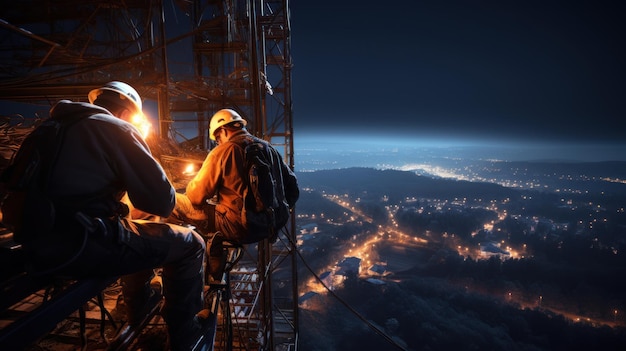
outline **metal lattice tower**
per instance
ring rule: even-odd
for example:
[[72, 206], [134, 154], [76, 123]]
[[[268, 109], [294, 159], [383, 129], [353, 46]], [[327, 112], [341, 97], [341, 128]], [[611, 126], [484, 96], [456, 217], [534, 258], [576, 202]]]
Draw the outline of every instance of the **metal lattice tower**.
[[147, 1], [47, 1], [25, 0], [3, 5], [0, 11], [0, 67], [0, 95], [3, 100], [19, 101], [49, 105], [62, 98], [85, 100], [85, 91], [114, 79], [123, 80], [137, 86], [140, 93], [148, 99], [155, 97], [155, 90], [166, 81], [162, 73], [165, 64], [159, 32], [164, 29], [160, 27], [161, 7], [159, 2]]
[[[23, 0], [0, 6], [0, 103], [23, 102], [47, 111], [52, 104], [62, 98], [85, 102], [88, 91], [111, 80], [122, 80], [134, 86], [144, 99], [154, 102], [158, 116], [158, 133], [161, 137], [195, 149], [206, 150], [210, 148], [207, 132], [208, 120], [215, 111], [225, 107], [234, 108], [249, 121], [248, 129], [255, 135], [269, 141], [277, 147], [292, 168], [294, 164], [291, 85], [290, 19], [288, 0], [267, 1], [259, 0], [195, 0], [189, 1], [165, 0]], [[237, 346], [241, 349], [287, 350], [297, 348], [298, 331], [295, 220], [294, 215], [275, 243], [261, 242], [253, 258], [242, 262], [234, 277], [233, 293], [253, 296], [231, 310], [246, 311], [246, 331], [242, 324], [239, 329], [254, 345], [241, 340]], [[12, 114], [21, 112], [4, 109], [3, 113]], [[162, 160], [173, 155], [161, 154]]]

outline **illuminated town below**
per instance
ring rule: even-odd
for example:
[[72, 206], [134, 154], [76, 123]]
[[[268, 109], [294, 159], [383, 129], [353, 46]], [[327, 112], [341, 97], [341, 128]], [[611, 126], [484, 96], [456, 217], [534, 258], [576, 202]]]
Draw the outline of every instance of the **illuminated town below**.
[[[470, 294], [476, 294], [521, 311], [536, 311], [549, 316], [558, 316], [571, 323], [599, 327], [623, 328], [626, 324], [623, 285], [611, 287], [626, 270], [624, 253], [626, 222], [624, 210], [626, 195], [626, 167], [609, 163], [531, 162], [431, 157], [425, 162], [407, 162], [408, 155], [403, 161], [378, 162], [376, 153], [363, 152], [350, 156], [344, 151], [339, 158], [352, 159], [349, 167], [332, 169], [332, 164], [341, 164], [341, 160], [323, 162], [319, 153], [309, 153], [301, 168], [317, 163], [320, 168], [304, 170], [298, 174], [302, 188], [302, 199], [297, 210], [298, 242], [301, 254], [314, 271], [302, 274], [300, 307], [304, 310], [322, 312], [331, 297], [348, 294], [356, 279], [361, 282], [357, 291], [388, 291], [390, 284], [403, 284], [414, 280], [433, 279]], [[367, 307], [364, 314], [376, 314]]]

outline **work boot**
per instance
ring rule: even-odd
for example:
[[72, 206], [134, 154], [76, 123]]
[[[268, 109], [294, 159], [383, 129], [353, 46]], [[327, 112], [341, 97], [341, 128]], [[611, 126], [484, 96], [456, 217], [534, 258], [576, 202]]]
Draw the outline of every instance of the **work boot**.
[[206, 245], [207, 261], [207, 266], [206, 270], [208, 283], [215, 282], [221, 282], [223, 277], [227, 256], [226, 258], [227, 253], [224, 249], [223, 242], [224, 238], [221, 232], [218, 231], [208, 240]]
[[192, 334], [191, 339], [195, 341], [191, 349], [194, 351], [206, 351], [213, 350], [214, 338], [214, 330], [216, 327], [216, 318], [211, 318], [211, 313], [207, 308], [198, 312], [194, 318], [194, 331]]
[[189, 279], [179, 280], [163, 276], [165, 303], [163, 310], [163, 316], [167, 324], [171, 351], [186, 351], [191, 349], [195, 342], [194, 338], [201, 332], [203, 326], [196, 317], [197, 313], [202, 310], [203, 304], [203, 276], [201, 272], [197, 275]]
[[151, 280], [154, 276], [153, 270], [149, 270], [123, 276], [120, 278], [122, 286], [123, 298], [128, 324], [132, 326], [138, 326], [148, 315], [162, 298], [160, 287], [152, 286]]

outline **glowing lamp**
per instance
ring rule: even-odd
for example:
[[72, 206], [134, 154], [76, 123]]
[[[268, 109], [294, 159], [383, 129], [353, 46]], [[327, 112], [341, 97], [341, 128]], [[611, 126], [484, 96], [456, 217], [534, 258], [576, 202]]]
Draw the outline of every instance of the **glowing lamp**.
[[131, 117], [130, 123], [134, 125], [139, 131], [143, 138], [146, 139], [149, 135], [151, 127], [151, 123], [149, 121], [143, 113], [137, 113]]
[[193, 163], [189, 163], [185, 168], [183, 171], [183, 174], [187, 176], [192, 175], [193, 175], [196, 173], [195, 166]]

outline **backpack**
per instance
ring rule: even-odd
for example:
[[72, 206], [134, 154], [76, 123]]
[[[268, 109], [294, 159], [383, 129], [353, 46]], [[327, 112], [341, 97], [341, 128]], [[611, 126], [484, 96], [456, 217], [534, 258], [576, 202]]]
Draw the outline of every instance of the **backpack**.
[[0, 180], [2, 184], [2, 201], [0, 205], [2, 214], [2, 224], [12, 231], [16, 242], [23, 243], [44, 235], [54, 227], [56, 212], [54, 204], [47, 195], [48, 181], [63, 141], [63, 137], [67, 128], [79, 119], [71, 118], [66, 121], [51, 118], [46, 120], [32, 131], [24, 140], [11, 163], [2, 173]]
[[242, 223], [248, 230], [248, 235], [242, 243], [251, 243], [260, 241], [268, 238], [272, 241], [276, 240], [277, 234], [286, 224], [291, 214], [285, 196], [281, 167], [275, 164], [281, 161], [280, 156], [265, 141], [253, 139], [244, 144], [245, 169], [247, 177], [243, 195], [244, 206], [241, 214], [242, 218]]

